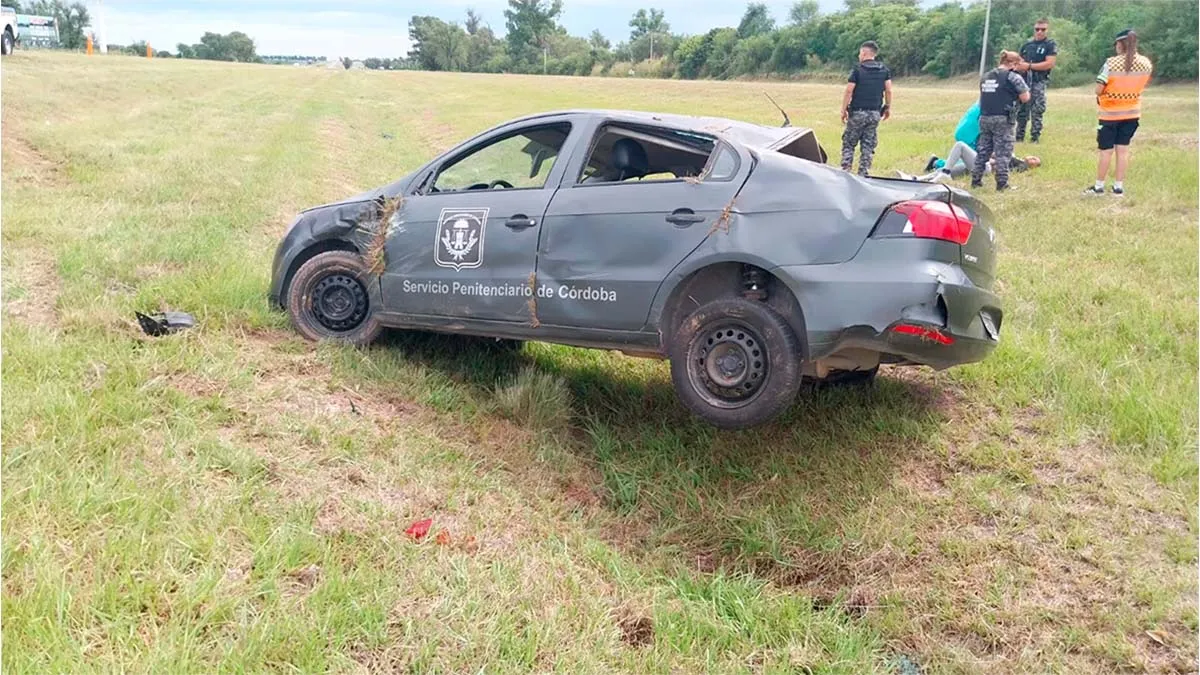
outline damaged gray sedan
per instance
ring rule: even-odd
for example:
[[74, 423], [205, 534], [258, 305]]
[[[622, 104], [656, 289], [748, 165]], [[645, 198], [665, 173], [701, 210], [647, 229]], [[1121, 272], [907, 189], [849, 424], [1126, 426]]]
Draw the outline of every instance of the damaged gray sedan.
[[288, 229], [275, 254], [269, 295], [307, 339], [369, 344], [386, 327], [486, 336], [510, 341], [537, 340], [669, 359], [674, 388], [685, 407], [720, 428], [742, 428], [768, 422], [792, 404], [802, 380], [871, 379], [881, 364], [924, 365], [939, 369], [982, 359], [997, 347], [1003, 312], [994, 292], [995, 246], [991, 211], [971, 195], [948, 185], [855, 176], [824, 164], [826, 156], [811, 130], [786, 126], [777, 128], [718, 118], [603, 110], [578, 110], [525, 116], [480, 133], [389, 185], [346, 200], [305, 210]]

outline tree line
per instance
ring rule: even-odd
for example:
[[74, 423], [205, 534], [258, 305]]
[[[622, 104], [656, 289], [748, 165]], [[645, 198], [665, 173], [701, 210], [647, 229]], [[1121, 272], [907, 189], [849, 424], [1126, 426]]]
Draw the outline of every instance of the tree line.
[[[750, 77], [794, 78], [812, 74], [844, 73], [855, 64], [859, 44], [870, 39], [880, 44], [880, 57], [897, 77], [923, 75], [944, 78], [978, 72], [986, 10], [983, 0], [949, 0], [935, 7], [921, 8], [916, 0], [845, 0], [842, 10], [823, 15], [816, 0], [798, 0], [785, 17], [773, 17], [763, 2], [749, 2], [737, 26], [715, 27], [703, 33], [687, 35], [673, 31], [662, 9], [642, 8], [630, 17], [628, 37], [614, 45], [598, 30], [585, 37], [570, 35], [560, 22], [564, 0], [508, 0], [503, 35], [494, 30], [471, 8], [460, 23], [423, 15], [412, 16], [407, 24], [412, 50], [404, 57], [364, 59], [366, 69], [456, 71], [726, 79]], [[985, 61], [992, 66], [1000, 49], [1016, 50], [1031, 36], [1033, 21], [1046, 17], [1060, 52], [1051, 85], [1077, 85], [1091, 80], [1103, 59], [1111, 54], [1114, 33], [1129, 26], [1139, 31], [1140, 49], [1154, 60], [1156, 80], [1197, 79], [1200, 0], [1124, 0], [1115, 3], [1090, 0], [995, 0], [992, 6]], [[206, 32], [197, 44], [176, 44], [177, 52], [157, 51], [156, 56], [262, 63], [251, 37], [236, 30], [226, 35]], [[24, 13], [56, 16], [62, 47], [80, 50], [85, 44], [84, 28], [91, 22], [85, 4], [60, 0], [0, 0]], [[144, 56], [145, 41], [126, 46], [110, 45], [110, 49]]]
[[[925, 9], [915, 0], [846, 0], [841, 11], [822, 15], [816, 0], [798, 0], [782, 20], [772, 16], [764, 3], [750, 2], [737, 26], [716, 27], [702, 34], [686, 35], [673, 32], [662, 9], [640, 9], [631, 17], [629, 37], [614, 46], [598, 30], [585, 37], [571, 36], [559, 22], [563, 0], [508, 0], [503, 37], [496, 33], [471, 9], [461, 23], [430, 16], [412, 16], [408, 25], [412, 49], [407, 56], [416, 68], [443, 71], [500, 72], [688, 78], [792, 77], [810, 73], [846, 71], [856, 63], [859, 44], [870, 39], [880, 44], [880, 57], [897, 76], [923, 75], [943, 78], [977, 72], [983, 41], [986, 5], [979, 0], [967, 4], [951, 1]], [[1074, 85], [1092, 80], [1103, 59], [1112, 54], [1112, 40], [1117, 31], [1130, 26], [1139, 32], [1141, 50], [1155, 61], [1156, 79], [1197, 79], [1198, 0], [1128, 0], [1121, 2], [1096, 2], [1092, 0], [1013, 0], [992, 3], [986, 60], [990, 67], [1001, 49], [1016, 50], [1032, 36], [1032, 24], [1046, 17], [1060, 53], [1051, 84]]]

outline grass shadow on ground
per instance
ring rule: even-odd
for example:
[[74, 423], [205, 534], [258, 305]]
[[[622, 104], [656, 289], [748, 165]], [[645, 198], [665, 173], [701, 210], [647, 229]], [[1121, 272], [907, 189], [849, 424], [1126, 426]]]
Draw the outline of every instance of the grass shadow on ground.
[[676, 399], [666, 363], [534, 343], [513, 352], [484, 339], [450, 335], [390, 332], [380, 341], [381, 348], [401, 351], [404, 361], [436, 371], [469, 390], [468, 396], [486, 410], [498, 385], [527, 368], [557, 376], [569, 391], [570, 427], [554, 435], [555, 442], [593, 468], [606, 519], [624, 524], [613, 532], [618, 544], [645, 557], [682, 561], [706, 572], [721, 568], [752, 573], [786, 585], [846, 582], [844, 566], [854, 561], [847, 548], [858, 548], [866, 523], [862, 510], [910, 479], [902, 474], [938, 444], [941, 426], [948, 421], [941, 404], [945, 395], [935, 385], [886, 369], [872, 386], [805, 386], [792, 409], [772, 424], [744, 431], [719, 431], [691, 415]]

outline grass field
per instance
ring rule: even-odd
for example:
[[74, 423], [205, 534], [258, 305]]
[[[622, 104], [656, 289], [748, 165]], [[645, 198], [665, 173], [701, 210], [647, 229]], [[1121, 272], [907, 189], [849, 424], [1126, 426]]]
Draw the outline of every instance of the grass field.
[[[874, 389], [806, 391], [783, 421], [751, 432], [719, 433], [691, 418], [674, 398], [665, 363], [535, 343], [514, 356], [485, 353], [456, 338], [393, 334], [368, 351], [305, 343], [264, 299], [274, 244], [296, 211], [392, 180], [459, 139], [515, 115], [559, 107], [616, 107], [724, 115], [777, 125], [765, 89], [836, 156], [838, 85], [686, 82], [345, 71], [20, 52], [2, 62], [3, 477], [3, 665], [5, 672], [291, 670], [458, 672], [1185, 672], [1197, 670], [1197, 99], [1194, 86], [1153, 88], [1147, 95], [1125, 200], [1081, 196], [1094, 174], [1094, 99], [1087, 90], [1051, 90], [1040, 170], [1015, 176], [1016, 194], [983, 194], [999, 217], [999, 288], [1007, 308], [1002, 345], [986, 362], [948, 371], [886, 369]], [[907, 87], [901, 80], [876, 160], [877, 171], [919, 171], [931, 153], [944, 154], [971, 90]], [[162, 339], [142, 336], [132, 313], [165, 306], [194, 313], [200, 328]], [[414, 542], [403, 530], [428, 516], [430, 535]]]

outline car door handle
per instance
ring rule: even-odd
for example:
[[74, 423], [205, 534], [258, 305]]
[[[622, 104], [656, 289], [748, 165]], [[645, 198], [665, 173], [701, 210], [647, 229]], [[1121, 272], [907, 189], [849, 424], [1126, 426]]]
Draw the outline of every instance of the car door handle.
[[686, 227], [705, 220], [704, 216], [695, 214], [691, 209], [681, 208], [674, 211], [666, 217], [666, 221], [671, 223], [679, 227]]
[[523, 214], [515, 214], [505, 221], [505, 226], [514, 230], [520, 230], [531, 227], [536, 226], [536, 220], [529, 217]]

